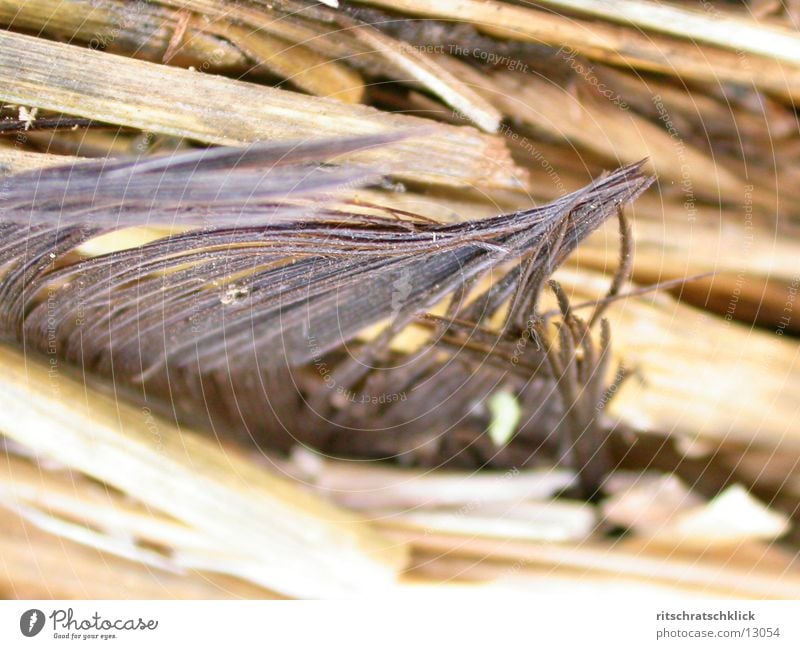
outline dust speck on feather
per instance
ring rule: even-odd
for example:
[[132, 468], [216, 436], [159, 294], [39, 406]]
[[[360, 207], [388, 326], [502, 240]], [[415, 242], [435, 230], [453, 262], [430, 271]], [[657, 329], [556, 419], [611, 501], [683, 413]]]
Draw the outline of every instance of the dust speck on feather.
[[18, 107], [19, 120], [24, 122], [24, 130], [29, 130], [33, 124], [36, 119], [38, 112], [38, 108], [34, 108], [30, 110], [23, 106]]
[[220, 300], [221, 303], [225, 305], [235, 304], [236, 303], [249, 294], [249, 288], [235, 284], [229, 284], [226, 288]]

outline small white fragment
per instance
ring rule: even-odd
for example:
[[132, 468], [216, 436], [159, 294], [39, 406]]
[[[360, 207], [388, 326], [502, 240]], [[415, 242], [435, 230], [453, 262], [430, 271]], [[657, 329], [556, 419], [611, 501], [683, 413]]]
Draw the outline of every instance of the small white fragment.
[[247, 296], [249, 293], [249, 288], [243, 286], [239, 286], [235, 284], [230, 284], [228, 286], [220, 299], [220, 302], [225, 305], [235, 304], [242, 298]]
[[771, 540], [781, 536], [790, 528], [787, 516], [772, 510], [755, 498], [742, 485], [733, 485], [711, 500], [706, 506], [698, 508], [681, 515], [675, 525], [676, 529], [684, 538], [706, 541], [722, 541], [737, 542], [749, 539]]
[[36, 118], [38, 112], [38, 108], [34, 108], [30, 110], [24, 106], [20, 106], [18, 110], [19, 118], [20, 121], [24, 122], [24, 130], [29, 130], [33, 124]]
[[689, 459], [701, 459], [709, 456], [713, 454], [715, 450], [715, 446], [708, 441], [695, 437], [691, 437], [679, 434], [674, 436], [674, 442], [676, 449]]
[[501, 390], [492, 395], [487, 402], [491, 416], [488, 432], [490, 438], [497, 447], [505, 446], [514, 436], [522, 414], [520, 406], [515, 396], [509, 390]]
[[782, 514], [771, 510], [752, 496], [742, 485], [733, 485], [708, 502], [703, 502], [675, 476], [656, 476], [628, 474], [616, 474], [607, 481], [606, 487], [612, 495], [603, 504], [603, 514], [606, 520], [632, 529], [638, 534], [665, 542], [675, 542], [706, 545], [711, 544], [724, 544], [749, 540], [772, 540], [784, 534], [789, 526], [788, 518]]
[[610, 495], [602, 504], [603, 515], [607, 521], [633, 530], [638, 533], [648, 535], [660, 535], [669, 529], [676, 516], [704, 505], [700, 497], [692, 493], [677, 476], [672, 475], [617, 472], [608, 478], [604, 487]]

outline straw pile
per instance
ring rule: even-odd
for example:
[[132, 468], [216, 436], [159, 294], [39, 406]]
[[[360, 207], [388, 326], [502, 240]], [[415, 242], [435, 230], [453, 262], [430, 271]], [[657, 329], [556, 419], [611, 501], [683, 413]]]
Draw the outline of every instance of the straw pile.
[[[800, 286], [796, 100], [800, 94], [800, 25], [792, 4], [756, 0], [717, 5], [643, 0], [545, 0], [536, 4], [484, 0], [322, 2], [191, 0], [0, 0], [0, 328], [5, 340], [0, 352], [0, 592], [4, 597], [137, 598], [402, 596], [426, 588], [552, 592], [631, 592], [740, 597], [800, 596], [797, 464], [800, 459]], [[300, 294], [298, 312], [287, 309], [287, 296]]]

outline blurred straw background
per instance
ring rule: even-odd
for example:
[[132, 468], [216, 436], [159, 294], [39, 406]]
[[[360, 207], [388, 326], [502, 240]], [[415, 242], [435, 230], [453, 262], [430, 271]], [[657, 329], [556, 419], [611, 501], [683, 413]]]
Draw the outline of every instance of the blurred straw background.
[[[615, 356], [632, 374], [614, 394], [607, 413], [621, 432], [613, 440], [617, 465], [598, 504], [571, 498], [572, 470], [554, 465], [487, 471], [436, 470], [326, 458], [299, 447], [289, 456], [249, 454], [229, 442], [179, 428], [70, 372], [49, 373], [47, 364], [9, 344], [0, 349], [0, 592], [4, 597], [157, 598], [397, 596], [427, 588], [536, 592], [634, 592], [688, 596], [791, 598], [800, 596], [798, 505], [800, 498], [800, 133], [795, 103], [800, 97], [800, 6], [790, 0], [662, 3], [654, 0], [541, 0], [536, 3], [483, 0], [361, 0], [354, 2], [179, 0], [0, 0], [0, 176], [91, 158], [167, 152], [198, 146], [364, 134], [424, 126], [426, 140], [395, 143], [357, 155], [390, 170], [393, 182], [341, 194], [343, 199], [414, 212], [441, 222], [480, 218], [557, 199], [609, 170], [644, 159], [657, 184], [628, 209], [635, 245], [629, 298], [609, 305]], [[556, 276], [576, 303], [602, 298], [619, 261], [616, 223], [609, 223], [582, 245]], [[158, 234], [138, 228], [83, 246], [87, 255], [136, 245]], [[664, 291], [637, 289], [674, 280]]]

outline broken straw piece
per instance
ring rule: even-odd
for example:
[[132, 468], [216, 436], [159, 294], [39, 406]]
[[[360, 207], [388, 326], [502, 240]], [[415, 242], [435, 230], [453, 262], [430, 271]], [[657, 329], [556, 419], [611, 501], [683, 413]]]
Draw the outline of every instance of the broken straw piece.
[[702, 500], [696, 495], [676, 476], [660, 474], [654, 475], [631, 473], [617, 473], [610, 477], [606, 484], [607, 491], [612, 494], [603, 504], [602, 509], [604, 517], [608, 522], [625, 527], [646, 535], [659, 536], [673, 524], [675, 517], [682, 513], [702, 506]]
[[675, 524], [675, 529], [685, 540], [698, 541], [731, 542], [757, 539], [768, 540], [775, 539], [783, 535], [789, 529], [789, 522], [786, 516], [771, 510], [755, 498], [742, 485], [733, 485], [721, 493], [704, 506], [681, 514]]
[[675, 475], [643, 476], [616, 474], [607, 483], [608, 490], [613, 494], [603, 505], [603, 514], [606, 521], [626, 527], [639, 534], [659, 541], [701, 543], [725, 543], [759, 539], [766, 540], [775, 539], [787, 531], [789, 523], [785, 516], [773, 511], [756, 499], [742, 485], [733, 485], [705, 504]]

